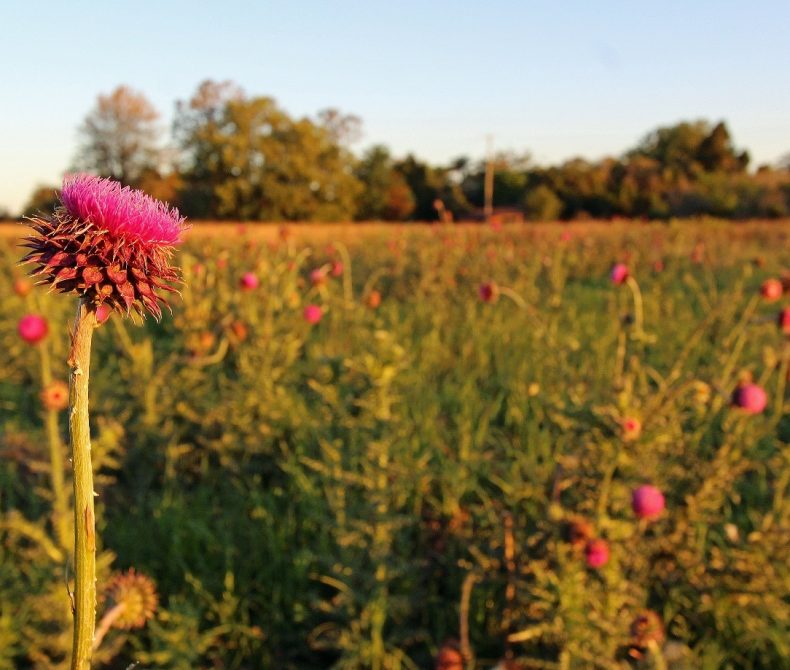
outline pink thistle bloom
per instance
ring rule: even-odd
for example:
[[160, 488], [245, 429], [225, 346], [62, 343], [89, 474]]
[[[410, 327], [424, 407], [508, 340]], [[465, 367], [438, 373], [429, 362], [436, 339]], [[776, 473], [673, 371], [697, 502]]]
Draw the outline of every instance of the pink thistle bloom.
[[142, 316], [147, 312], [160, 319], [161, 305], [168, 306], [167, 301], [156, 290], [175, 292], [172, 284], [180, 282], [179, 269], [170, 265], [174, 245], [179, 243], [185, 229], [184, 220], [177, 211], [139, 191], [133, 190], [114, 181], [84, 174], [65, 176], [61, 193], [62, 204], [50, 217], [33, 219], [30, 224], [36, 234], [26, 239], [26, 246], [31, 250], [22, 261], [37, 265], [31, 273], [61, 292], [75, 292], [85, 302], [93, 306], [105, 304], [127, 314], [133, 309]]
[[22, 278], [17, 278], [14, 282], [13, 287], [14, 291], [19, 297], [23, 297], [27, 296], [30, 292], [32, 288], [30, 282]]
[[608, 562], [610, 555], [608, 543], [602, 539], [591, 539], [585, 547], [585, 560], [588, 567], [595, 569], [600, 568]]
[[566, 243], [572, 240], [572, 235], [571, 231], [567, 230], [566, 230], [561, 233], [560, 238], [561, 241]]
[[18, 323], [18, 332], [21, 338], [30, 345], [36, 344], [44, 339], [48, 333], [48, 321], [43, 317], [36, 314], [29, 314], [22, 317]]
[[184, 228], [184, 220], [176, 209], [169, 208], [165, 203], [155, 200], [141, 191], [122, 186], [119, 182], [85, 174], [77, 174], [64, 177], [61, 195], [62, 204], [72, 216], [87, 222], [117, 238], [134, 239], [147, 245], [160, 246], [172, 246], [180, 243]]
[[313, 285], [316, 286], [322, 285], [325, 281], [326, 277], [324, 270], [320, 268], [316, 268], [310, 272], [310, 280]]
[[786, 335], [790, 335], [790, 307], [785, 307], [778, 315], [777, 320], [777, 324], [781, 331]]
[[339, 261], [335, 261], [332, 265], [331, 272], [332, 277], [338, 278], [343, 274], [344, 268], [343, 263]]
[[632, 509], [638, 518], [651, 520], [657, 518], [665, 508], [665, 499], [663, 494], [657, 487], [650, 485], [642, 485], [634, 490], [632, 494]]
[[305, 321], [312, 325], [316, 325], [321, 321], [323, 314], [321, 307], [317, 305], [312, 304], [306, 306], [303, 311], [303, 317]]
[[772, 302], [781, 298], [783, 291], [783, 286], [780, 280], [771, 278], [763, 282], [760, 292], [763, 298], [767, 301]]
[[628, 267], [622, 263], [616, 263], [612, 268], [610, 274], [610, 278], [613, 283], [617, 285], [621, 285], [627, 280], [630, 275]]
[[259, 284], [259, 279], [254, 273], [250, 272], [246, 272], [240, 279], [240, 287], [244, 290], [249, 291], [258, 288]]
[[486, 303], [495, 303], [499, 296], [499, 289], [496, 283], [492, 281], [480, 284], [478, 291], [479, 296], [481, 300]]
[[739, 386], [734, 392], [732, 396], [732, 405], [740, 409], [749, 414], [759, 414], [764, 410], [767, 404], [767, 396], [765, 391], [758, 385], [752, 383]]

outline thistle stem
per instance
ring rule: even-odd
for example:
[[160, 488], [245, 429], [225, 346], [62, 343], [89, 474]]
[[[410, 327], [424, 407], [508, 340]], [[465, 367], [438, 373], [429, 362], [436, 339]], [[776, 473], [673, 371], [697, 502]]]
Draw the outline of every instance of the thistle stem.
[[93, 479], [91, 455], [88, 401], [90, 354], [92, 332], [96, 324], [95, 311], [89, 304], [80, 300], [72, 336], [71, 349], [68, 361], [70, 370], [69, 415], [69, 428], [73, 468], [75, 536], [75, 561], [74, 628], [71, 670], [90, 670], [96, 611], [95, 556], [96, 548]]

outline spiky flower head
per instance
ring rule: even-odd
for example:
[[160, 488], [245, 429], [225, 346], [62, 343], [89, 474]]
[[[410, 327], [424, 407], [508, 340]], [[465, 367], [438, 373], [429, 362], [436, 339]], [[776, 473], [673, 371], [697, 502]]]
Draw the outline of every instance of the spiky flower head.
[[22, 339], [29, 344], [33, 345], [43, 340], [47, 335], [49, 330], [47, 321], [43, 316], [36, 314], [27, 314], [19, 320], [17, 328], [19, 334]]
[[172, 284], [180, 281], [180, 270], [170, 265], [174, 246], [180, 242], [186, 227], [178, 211], [140, 191], [122, 186], [119, 182], [85, 174], [65, 176], [60, 196], [61, 204], [49, 217], [30, 219], [35, 234], [27, 238], [25, 246], [31, 250], [23, 260], [36, 266], [31, 273], [61, 292], [75, 292], [93, 306], [105, 305], [128, 314], [133, 310], [142, 316], [149, 313], [157, 319], [161, 318], [161, 305], [167, 306], [167, 302], [156, 290], [174, 291]]
[[140, 628], [154, 616], [158, 603], [158, 598], [154, 582], [145, 575], [135, 572], [134, 568], [130, 568], [128, 572], [119, 574], [114, 577], [107, 588], [106, 594], [113, 608], [119, 608], [120, 612], [113, 622], [116, 627], [124, 629]]

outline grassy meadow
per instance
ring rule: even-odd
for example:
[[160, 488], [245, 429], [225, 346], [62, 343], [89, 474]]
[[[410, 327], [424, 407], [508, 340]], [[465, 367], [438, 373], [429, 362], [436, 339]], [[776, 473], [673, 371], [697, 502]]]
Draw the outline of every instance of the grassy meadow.
[[[790, 222], [730, 224], [705, 222], [484, 226], [278, 226], [195, 225], [179, 255], [186, 284], [161, 323], [111, 317], [95, 333], [90, 384], [99, 550], [98, 621], [107, 624], [95, 655], [97, 667], [175, 670], [491, 668], [790, 668], [790, 424], [786, 391], [790, 346], [776, 319], [790, 299], [761, 295], [762, 283], [790, 268]], [[67, 379], [66, 354], [75, 301], [20, 282], [18, 230], [10, 227], [0, 239], [0, 668], [66, 668], [71, 640], [68, 486], [67, 419], [53, 392]], [[666, 509], [650, 517], [636, 513], [632, 493], [646, 483], [662, 490]], [[747, 383], [764, 388], [768, 404], [757, 413], [732, 406], [733, 392]], [[17, 324], [26, 313], [45, 316], [49, 333], [35, 345], [21, 339]], [[609, 277], [614, 263], [626, 264], [631, 278], [619, 284]], [[139, 617], [106, 618], [120, 604]]]

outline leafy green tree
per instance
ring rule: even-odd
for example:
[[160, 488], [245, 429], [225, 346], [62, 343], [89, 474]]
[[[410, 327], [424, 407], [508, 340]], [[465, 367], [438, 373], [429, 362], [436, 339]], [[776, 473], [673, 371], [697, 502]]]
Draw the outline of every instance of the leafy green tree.
[[539, 221], [551, 221], [559, 219], [562, 213], [564, 205], [562, 201], [556, 193], [549, 187], [544, 184], [542, 184], [528, 191], [524, 199], [524, 210], [528, 219]]
[[181, 105], [176, 123], [177, 133], [183, 151], [186, 188], [182, 206], [192, 215], [244, 220], [275, 220], [336, 221], [352, 218], [360, 185], [353, 173], [350, 153], [336, 143], [330, 131], [306, 118], [293, 119], [269, 97], [247, 98], [231, 85], [204, 82], [188, 105]]
[[80, 141], [74, 161], [74, 168], [114, 178], [126, 184], [135, 185], [145, 170], [158, 169], [162, 154], [159, 144], [160, 130], [158, 124], [159, 114], [143, 94], [137, 92], [126, 86], [120, 86], [108, 95], [99, 95], [95, 106], [88, 114], [79, 129]]
[[396, 171], [388, 149], [382, 145], [376, 145], [367, 150], [356, 166], [355, 173], [362, 186], [357, 203], [357, 220], [406, 220], [416, 208], [414, 196], [403, 175]]

